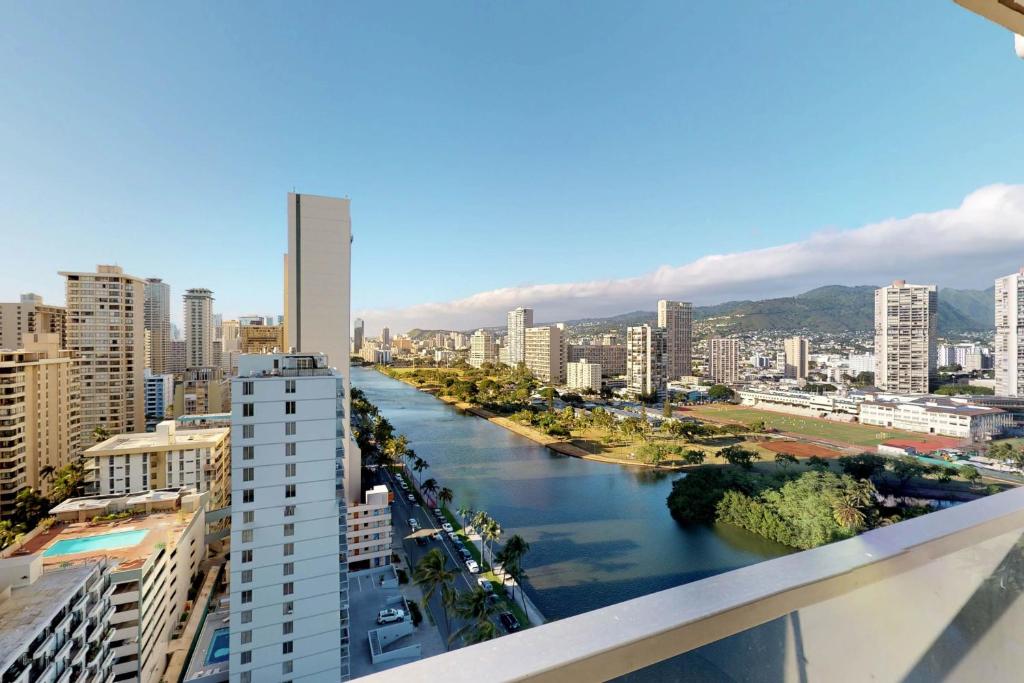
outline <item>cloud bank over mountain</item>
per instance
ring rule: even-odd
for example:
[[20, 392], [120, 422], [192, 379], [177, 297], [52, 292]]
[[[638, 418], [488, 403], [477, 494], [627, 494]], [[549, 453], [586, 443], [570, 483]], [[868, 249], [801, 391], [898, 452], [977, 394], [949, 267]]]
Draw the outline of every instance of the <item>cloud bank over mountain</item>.
[[415, 327], [461, 329], [504, 324], [505, 312], [519, 305], [533, 307], [537, 321], [554, 321], [615, 314], [637, 309], [652, 309], [658, 298], [672, 298], [706, 305], [733, 299], [785, 296], [826, 284], [880, 284], [895, 279], [952, 286], [988, 287], [994, 277], [1014, 272], [1024, 264], [1024, 185], [995, 184], [980, 188], [966, 196], [958, 207], [881, 221], [853, 229], [821, 231], [799, 241], [768, 248], [707, 256], [682, 265], [665, 265], [642, 275], [618, 279], [529, 285], [490, 290], [452, 301], [419, 304], [400, 309], [355, 311], [354, 316], [366, 320], [368, 332], [386, 325], [402, 331]]

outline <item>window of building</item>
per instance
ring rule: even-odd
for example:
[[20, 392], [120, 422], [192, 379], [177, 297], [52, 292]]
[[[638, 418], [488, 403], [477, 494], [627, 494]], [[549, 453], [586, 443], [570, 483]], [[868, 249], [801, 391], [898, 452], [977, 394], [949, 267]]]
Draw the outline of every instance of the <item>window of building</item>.
[[253, 549], [247, 549], [242, 551], [241, 559], [242, 563], [249, 563], [253, 561]]
[[241, 644], [248, 644], [252, 642], [252, 630], [241, 631]]
[[243, 468], [243, 481], [247, 482], [254, 480], [254, 468], [250, 467], [246, 467], [248, 468]]
[[243, 543], [250, 543], [253, 541], [254, 529], [243, 529], [241, 533], [241, 539]]
[[294, 633], [294, 622], [290, 621], [286, 621], [282, 623], [282, 635], [288, 635]]
[[241, 663], [243, 664], [247, 664], [251, 663], [251, 651], [243, 651], [240, 653]]
[[288, 523], [283, 525], [283, 535], [287, 537], [289, 536], [293, 536], [295, 532], [295, 525], [292, 523]]
[[296, 435], [296, 422], [285, 422], [285, 435]]
[[297, 452], [297, 443], [285, 443], [285, 456], [295, 456]]
[[243, 438], [249, 439], [254, 438], [255, 425], [250, 424], [246, 425], [243, 425]]
[[252, 610], [245, 610], [241, 612], [241, 623], [251, 623], [252, 619]]
[[254, 417], [254, 404], [250, 403], [243, 403], [243, 417]]
[[243, 460], [254, 460], [254, 446], [243, 446]]
[[239, 679], [240, 683], [252, 683], [252, 676], [251, 671], [244, 671], [240, 672]]
[[292, 484], [285, 485], [285, 498], [292, 498], [296, 497], [296, 485]]
[[254, 489], [243, 489], [243, 503], [254, 503]]
[[296, 413], [296, 401], [285, 401], [285, 413], [290, 415]]
[[293, 651], [293, 641], [284, 641], [282, 644], [282, 654], [291, 654]]
[[296, 512], [296, 505], [288, 505], [284, 507], [284, 516], [289, 517], [294, 516]]
[[243, 523], [254, 523], [255, 511], [249, 510], [243, 512]]
[[282, 674], [288, 674], [292, 673], [293, 669], [293, 663], [290, 659], [286, 661], [282, 662]]
[[282, 614], [285, 616], [292, 615], [294, 611], [294, 603], [290, 601], [282, 602]]
[[290, 556], [294, 554], [294, 543], [289, 542], [284, 544], [283, 549], [283, 556]]
[[283, 575], [288, 576], [294, 574], [294, 563], [288, 562], [289, 563], [284, 563], [282, 567], [283, 571]]
[[286, 582], [282, 584], [282, 591], [283, 595], [292, 595], [294, 592], [294, 582]]
[[285, 385], [285, 394], [292, 394], [296, 393], [296, 380], [286, 380]]
[[243, 395], [254, 395], [254, 381], [243, 381]]
[[285, 466], [285, 477], [292, 477], [296, 476], [297, 468], [295, 463], [286, 463]]
[[241, 583], [251, 583], [253, 578], [253, 574], [252, 570], [243, 570], [241, 574]]
[[241, 592], [241, 601], [243, 604], [252, 603], [252, 590], [245, 590]]

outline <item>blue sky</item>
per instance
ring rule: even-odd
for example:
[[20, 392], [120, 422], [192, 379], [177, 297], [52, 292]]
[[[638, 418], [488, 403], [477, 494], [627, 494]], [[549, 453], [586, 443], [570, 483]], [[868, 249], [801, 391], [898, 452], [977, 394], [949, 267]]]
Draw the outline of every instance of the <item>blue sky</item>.
[[[745, 253], [808, 239], [812, 234], [957, 207], [973, 191], [994, 183], [1021, 183], [1024, 130], [1014, 122], [1024, 107], [1024, 63], [1013, 57], [1011, 35], [947, 1], [843, 3], [533, 2], [507, 3], [100, 3], [6, 4], [0, 28], [0, 226], [8, 256], [0, 276], [0, 300], [31, 289], [59, 302], [64, 292], [56, 271], [115, 261], [136, 275], [164, 277], [178, 296], [187, 286], [211, 287], [224, 314], [279, 312], [287, 190], [351, 197], [354, 229], [353, 309], [396, 328], [424, 322], [406, 310], [421, 303], [455, 301], [500, 288], [632, 278], [715, 254]], [[975, 267], [935, 277], [942, 285], [987, 286], [998, 273]], [[467, 312], [450, 324], [493, 324], [493, 307]], [[562, 301], [550, 314], [587, 314], [601, 307]], [[677, 295], [707, 301], [742, 292], [727, 288]], [[840, 278], [859, 283], [881, 275], [854, 269]], [[843, 253], [824, 257], [820, 283], [831, 281], [828, 263]], [[787, 293], [781, 281], [757, 291]]]

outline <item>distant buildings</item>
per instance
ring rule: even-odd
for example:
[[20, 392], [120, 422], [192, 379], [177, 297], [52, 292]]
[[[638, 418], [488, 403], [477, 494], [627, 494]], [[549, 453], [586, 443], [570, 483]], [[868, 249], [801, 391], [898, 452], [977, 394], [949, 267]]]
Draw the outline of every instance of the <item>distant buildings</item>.
[[519, 307], [507, 314], [507, 332], [508, 364], [514, 366], [524, 362], [526, 358], [526, 329], [533, 326], [533, 309]]
[[212, 291], [204, 288], [192, 288], [183, 294], [186, 350], [186, 367], [191, 368], [210, 367], [216, 365], [214, 361], [213, 344], [214, 331], [212, 307], [213, 303]]
[[473, 368], [480, 368], [486, 363], [493, 363], [497, 361], [497, 353], [493, 335], [490, 331], [483, 329], [478, 329], [470, 338], [470, 350], [468, 362]]
[[739, 367], [739, 343], [737, 339], [729, 337], [712, 337], [708, 341], [709, 358], [707, 376], [715, 382], [725, 384], [733, 384], [738, 382], [740, 378]]
[[7, 519], [15, 508], [17, 495], [24, 489], [33, 488], [45, 494], [49, 493], [51, 477], [45, 475], [70, 463], [81, 451], [79, 382], [71, 352], [59, 350], [59, 337], [56, 333], [25, 335], [23, 348], [18, 350], [0, 350], [0, 470], [3, 474], [0, 489], [0, 519]]
[[379, 484], [365, 492], [363, 500], [348, 503], [346, 513], [346, 531], [349, 571], [354, 571], [391, 564], [392, 538], [391, 494], [386, 485]]
[[912, 285], [897, 279], [890, 286], [877, 289], [875, 293], [875, 385], [886, 391], [905, 394], [926, 394], [937, 381], [937, 353], [936, 344], [938, 297], [936, 285]]
[[600, 392], [602, 384], [602, 369], [600, 364], [590, 363], [585, 358], [577, 362], [571, 362], [567, 363], [567, 377], [566, 384], [569, 389], [591, 392]]
[[144, 379], [145, 393], [145, 409], [146, 431], [150, 431], [167, 417], [171, 415], [174, 397], [174, 375], [170, 373], [164, 374], [155, 374], [147, 368]]
[[390, 348], [391, 344], [391, 333], [389, 328], [385, 326], [382, 328], [381, 335], [381, 343], [384, 348]]
[[365, 331], [364, 328], [364, 321], [358, 318], [354, 322], [352, 351], [357, 353], [361, 350], [363, 344]]
[[627, 348], [624, 344], [613, 343], [609, 340], [602, 340], [610, 343], [592, 344], [587, 345], [581, 344], [568, 344], [568, 362], [578, 362], [585, 360], [590, 363], [600, 365], [603, 377], [609, 377], [618, 376], [626, 374], [627, 358]]
[[241, 354], [266, 353], [284, 350], [284, 326], [248, 325], [243, 324], [239, 328], [239, 345]]
[[809, 343], [807, 339], [800, 337], [791, 337], [786, 339], [784, 343], [785, 357], [785, 376], [789, 378], [802, 379], [806, 379], [809, 371]]
[[692, 374], [692, 305], [687, 302], [660, 300], [657, 306], [657, 326], [665, 329], [667, 349], [666, 370], [668, 380], [673, 381]]
[[1024, 267], [1018, 273], [995, 279], [995, 366], [996, 394], [1003, 396], [1021, 396], [1024, 392]]
[[64, 349], [66, 341], [65, 328], [66, 311], [64, 307], [44, 304], [41, 296], [31, 293], [21, 294], [19, 302], [9, 303], [0, 303], [0, 349], [9, 349], [13, 350], [23, 348], [25, 338], [32, 334], [57, 334], [59, 348]]
[[219, 367], [206, 367], [204, 368], [188, 368], [180, 375], [180, 379], [175, 386], [172, 412], [174, 417], [185, 415], [197, 415], [227, 412], [230, 408], [230, 382], [223, 374]]
[[564, 329], [555, 325], [531, 327], [526, 328], [524, 337], [525, 343], [525, 352], [524, 363], [531, 373], [541, 382], [558, 385], [564, 383], [566, 378], [567, 338]]
[[60, 272], [66, 279], [67, 329], [67, 348], [75, 353], [79, 370], [81, 393], [81, 427], [84, 434], [91, 435], [95, 429], [102, 428], [109, 434], [139, 431], [144, 428], [144, 280], [125, 274], [119, 266], [99, 265], [96, 272]]
[[648, 325], [628, 327], [626, 338], [626, 390], [635, 395], [655, 396], [663, 399], [667, 386], [667, 339], [665, 329]]
[[347, 512], [343, 484], [346, 455], [337, 447], [348, 415], [344, 410], [345, 377], [329, 367], [326, 356], [308, 353], [242, 355], [237, 378], [232, 379], [232, 466], [230, 590], [230, 668], [232, 681], [345, 680], [348, 675]]
[[184, 372], [186, 368], [186, 342], [183, 340], [172, 340], [169, 347], [170, 351], [166, 363], [165, 372], [175, 374], [180, 374]]
[[150, 336], [150, 348], [149, 355], [146, 361], [146, 367], [152, 370], [154, 374], [161, 375], [168, 371], [169, 359], [171, 353], [170, 286], [159, 278], [146, 278], [144, 286], [144, 327]]

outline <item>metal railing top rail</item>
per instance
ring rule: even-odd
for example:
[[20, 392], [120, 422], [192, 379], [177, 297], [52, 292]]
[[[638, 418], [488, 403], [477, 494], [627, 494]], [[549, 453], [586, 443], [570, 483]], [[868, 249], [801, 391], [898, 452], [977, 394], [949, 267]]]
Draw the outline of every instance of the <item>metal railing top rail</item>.
[[367, 683], [404, 683], [410, 680], [592, 681], [606, 680], [643, 668], [831, 598], [924, 565], [943, 556], [1024, 527], [1024, 487], [929, 514], [811, 550], [780, 557], [550, 623], [368, 676]]

